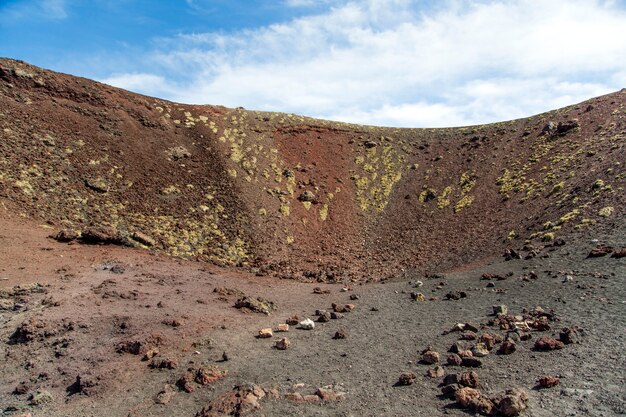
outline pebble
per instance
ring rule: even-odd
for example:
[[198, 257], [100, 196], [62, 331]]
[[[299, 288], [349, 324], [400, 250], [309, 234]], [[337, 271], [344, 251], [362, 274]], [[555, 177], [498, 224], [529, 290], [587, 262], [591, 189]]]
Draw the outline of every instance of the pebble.
[[261, 338], [269, 338], [273, 337], [273, 332], [271, 328], [263, 328], [258, 331], [258, 337]]
[[310, 319], [305, 319], [299, 323], [301, 329], [306, 330], [311, 330], [315, 328], [315, 323]]
[[290, 346], [290, 341], [286, 338], [282, 338], [282, 339], [276, 342], [275, 347], [279, 350], [287, 350]]

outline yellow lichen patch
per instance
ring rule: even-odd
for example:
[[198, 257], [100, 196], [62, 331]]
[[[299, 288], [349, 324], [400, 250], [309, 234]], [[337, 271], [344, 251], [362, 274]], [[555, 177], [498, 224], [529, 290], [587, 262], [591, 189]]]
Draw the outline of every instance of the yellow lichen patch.
[[261, 216], [266, 216], [267, 214], [267, 210], [264, 208], [259, 208], [258, 213]]
[[321, 221], [326, 221], [328, 217], [329, 208], [328, 204], [323, 204], [320, 209], [319, 214]]
[[608, 206], [599, 210], [598, 215], [602, 217], [610, 217], [614, 212], [614, 208], [610, 206]]
[[292, 236], [287, 236], [286, 240], [287, 244], [293, 244], [295, 242], [295, 238]]
[[595, 220], [587, 218], [583, 218], [580, 223], [574, 226], [577, 229], [579, 229], [590, 226], [595, 224], [596, 222]]
[[544, 241], [546, 242], [554, 240], [555, 236], [555, 233], [551, 232], [547, 232], [542, 235], [542, 241]]
[[517, 232], [516, 234], [515, 230], [512, 230], [508, 233], [507, 238], [508, 240], [512, 240], [517, 237]]
[[288, 217], [290, 214], [290, 207], [288, 204], [284, 203], [280, 205], [280, 212], [284, 217]]
[[474, 199], [474, 197], [470, 195], [465, 195], [458, 201], [454, 207], [454, 213], [458, 213], [459, 212], [464, 208], [469, 206], [473, 203]]
[[303, 205], [306, 210], [310, 210], [311, 206], [312, 206], [312, 202], [308, 201], [303, 201], [302, 203]]
[[445, 187], [441, 194], [437, 197], [437, 206], [440, 210], [450, 205], [450, 202], [449, 197], [452, 191], [452, 186]]
[[177, 186], [173, 185], [171, 185], [160, 190], [160, 193], [163, 195], [167, 195], [178, 194], [181, 192], [179, 188]]
[[366, 150], [363, 154], [359, 155], [355, 158], [355, 162], [362, 172], [351, 176], [356, 186], [356, 197], [360, 207], [364, 211], [371, 209], [379, 213], [383, 211], [387, 205], [394, 186], [401, 179], [404, 159], [396, 152], [392, 146], [384, 146], [380, 152], [377, 147], [373, 147]]
[[567, 222], [571, 220], [580, 214], [580, 210], [578, 209], [574, 209], [574, 210], [562, 216], [559, 220], [559, 224], [562, 224]]
[[476, 182], [475, 178], [467, 173], [463, 173], [459, 181], [459, 185], [461, 188], [461, 193], [463, 194], [467, 194], [471, 191], [474, 186]]
[[238, 177], [237, 176], [237, 170], [233, 168], [228, 168], [227, 171], [228, 175], [234, 178]]

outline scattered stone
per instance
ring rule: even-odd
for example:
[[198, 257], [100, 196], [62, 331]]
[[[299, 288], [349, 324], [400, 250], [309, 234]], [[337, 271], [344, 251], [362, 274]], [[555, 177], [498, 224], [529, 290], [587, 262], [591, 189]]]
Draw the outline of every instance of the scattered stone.
[[327, 322], [331, 320], [331, 315], [329, 312], [325, 311], [321, 314], [320, 314], [317, 321], [323, 323]]
[[461, 387], [459, 384], [453, 383], [452, 384], [446, 385], [441, 389], [442, 395], [444, 398], [448, 398], [452, 399], [455, 398], [456, 393]]
[[517, 260], [521, 259], [521, 255], [516, 251], [513, 249], [507, 249], [503, 254], [504, 259], [505, 257], [505, 261], [516, 260]]
[[349, 298], [351, 300], [359, 300], [360, 297], [356, 294], [351, 294]]
[[497, 343], [502, 342], [502, 338], [500, 335], [496, 335], [488, 333], [484, 333], [486, 334], [483, 334], [478, 338], [479, 342], [483, 343], [487, 348], [487, 349], [491, 351], [495, 346]]
[[498, 412], [505, 416], [510, 417], [517, 416], [527, 408], [528, 396], [527, 392], [520, 388], [512, 388], [514, 389], [507, 390], [505, 394], [501, 399], [498, 404]]
[[298, 198], [299, 201], [304, 202], [314, 202], [316, 201], [316, 197], [314, 193], [310, 191], [307, 190], [300, 194], [300, 195]]
[[350, 312], [352, 311], [357, 307], [353, 304], [346, 304], [344, 307], [344, 311], [346, 312]]
[[198, 384], [203, 385], [207, 385], [220, 379], [225, 377], [228, 373], [227, 370], [221, 370], [215, 366], [209, 366], [207, 367], [201, 367], [195, 371], [195, 380]]
[[464, 387], [457, 390], [455, 394], [456, 400], [463, 408], [469, 408], [473, 400], [476, 400], [481, 397], [480, 391], [474, 388]]
[[534, 346], [536, 350], [547, 351], [561, 349], [564, 347], [564, 343], [553, 338], [547, 336], [543, 336], [536, 341]]
[[452, 354], [447, 357], [447, 361], [448, 365], [455, 366], [460, 366], [462, 362], [462, 358], [457, 354]]
[[95, 388], [98, 384], [98, 379], [87, 375], [77, 375], [74, 383], [67, 387], [67, 391], [69, 395], [80, 394], [84, 395], [89, 396], [95, 393]]
[[292, 316], [286, 320], [286, 324], [289, 325], [298, 325], [300, 320], [298, 316]]
[[156, 358], [152, 360], [148, 366], [153, 369], [171, 369], [169, 370], [175, 369], [178, 367], [178, 363], [175, 359], [167, 358]]
[[14, 388], [13, 393], [15, 395], [23, 395], [29, 392], [31, 388], [30, 383], [26, 381], [24, 381], [20, 383]]
[[269, 315], [273, 311], [277, 308], [273, 302], [272, 302], [259, 297], [255, 299], [245, 296], [236, 301], [235, 307], [242, 310], [247, 311]]
[[315, 323], [310, 319], [305, 319], [299, 323], [301, 329], [306, 330], [310, 330], [314, 329], [315, 325]]
[[316, 287], [313, 289], [313, 293], [316, 294], [320, 294], [318, 295], [325, 294], [330, 294], [330, 290], [326, 289], [322, 289], [321, 287]]
[[467, 296], [467, 293], [463, 291], [451, 291], [444, 296], [445, 299], [452, 300], [457, 300], [468, 297]]
[[508, 313], [508, 309], [506, 305], [494, 305], [493, 307], [492, 305], [493, 314], [494, 316], [503, 315]]
[[508, 355], [514, 353], [516, 350], [516, 344], [512, 339], [508, 338], [500, 345], [500, 346], [498, 350], [498, 354], [504, 355]]
[[339, 329], [335, 334], [333, 337], [333, 339], [345, 339], [347, 335], [344, 329]]
[[142, 361], [147, 361], [153, 358], [159, 354], [159, 349], [157, 348], [151, 348], [145, 353], [142, 359]]
[[460, 376], [459, 383], [465, 387], [476, 388], [479, 386], [479, 378], [477, 373], [473, 371], [468, 371], [470, 372], [465, 372]]
[[488, 349], [484, 343], [479, 342], [472, 348], [472, 352], [473, 356], [478, 357], [483, 357], [488, 355], [489, 354], [489, 350]]
[[279, 323], [276, 330], [278, 332], [289, 332], [289, 324], [283, 323]]
[[176, 384], [179, 389], [188, 393], [192, 393], [195, 389], [194, 381], [195, 379], [195, 375], [192, 368], [190, 369], [177, 380]]
[[155, 403], [164, 405], [169, 403], [174, 393], [173, 387], [169, 384], [165, 384], [163, 389], [157, 394], [154, 400]]
[[476, 358], [469, 356], [471, 357], [463, 357], [462, 362], [462, 366], [469, 367], [480, 367], [482, 366], [482, 362], [480, 359]]
[[331, 319], [340, 319], [344, 318], [344, 315], [340, 313], [335, 312], [331, 312], [330, 315]]
[[626, 247], [622, 247], [621, 249], [615, 250], [615, 251], [611, 256], [611, 258], [615, 258], [618, 259], [626, 257]]
[[229, 358], [230, 360], [228, 353], [224, 351], [222, 355], [222, 361], [225, 362], [229, 361]]
[[427, 375], [431, 378], [440, 378], [444, 376], [445, 375], [445, 371], [442, 366], [437, 366], [427, 371]]
[[281, 340], [277, 341], [275, 345], [276, 349], [281, 350], [287, 350], [290, 346], [290, 341], [286, 338], [282, 338]]
[[411, 292], [411, 299], [415, 301], [419, 301], [421, 302], [426, 301], [426, 298], [424, 294], [419, 292]]
[[331, 401], [337, 401], [341, 400], [345, 397], [345, 393], [341, 391], [336, 390], [333, 386], [329, 386], [318, 388], [316, 395], [321, 398], [321, 400], [330, 402]]
[[404, 386], [412, 385], [417, 376], [416, 375], [415, 373], [411, 372], [403, 372], [400, 376], [397, 385]]
[[43, 390], [38, 390], [29, 398], [30, 404], [34, 406], [37, 406], [52, 402], [53, 400], [53, 396], [50, 392]]
[[459, 384], [457, 383], [459, 383], [457, 374], [446, 374], [443, 380], [443, 385]]
[[433, 364], [438, 363], [440, 359], [440, 355], [437, 351], [427, 350], [422, 353], [422, 357], [421, 361], [426, 364]]
[[588, 258], [594, 258], [603, 257], [613, 252], [613, 248], [609, 246], [603, 245], [598, 245], [597, 247], [590, 251], [590, 252], [587, 257]]
[[469, 349], [469, 345], [466, 343], [462, 341], [458, 341], [454, 343], [453, 343], [449, 349], [449, 352], [454, 353], [458, 353], [462, 351], [465, 351]]
[[269, 338], [273, 337], [273, 332], [271, 328], [263, 328], [258, 331], [258, 338]]
[[470, 331], [466, 331], [460, 335], [460, 340], [476, 340], [477, 338], [477, 336], [475, 332]]
[[538, 381], [539, 386], [542, 388], [550, 388], [555, 386], [559, 384], [561, 380], [557, 377], [553, 376], [542, 376]]
[[559, 334], [559, 340], [565, 344], [580, 343], [581, 337], [582, 329], [577, 326], [570, 327], [566, 327], [561, 330]]

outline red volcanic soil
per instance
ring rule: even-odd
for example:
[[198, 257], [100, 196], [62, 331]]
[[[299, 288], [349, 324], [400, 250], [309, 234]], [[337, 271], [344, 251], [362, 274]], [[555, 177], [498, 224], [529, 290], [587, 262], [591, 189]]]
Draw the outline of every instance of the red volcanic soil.
[[[43, 70], [18, 61], [0, 59], [0, 356], [0, 415], [66, 416], [361, 415], [464, 415], [475, 411], [487, 415], [618, 415], [626, 409], [623, 348], [625, 302], [624, 217], [626, 90], [552, 112], [510, 122], [451, 129], [397, 129], [344, 124], [292, 115], [179, 104], [134, 94], [88, 80]], [[448, 363], [448, 348], [460, 339], [474, 359], [459, 366]], [[313, 330], [275, 331], [292, 316], [317, 320]], [[478, 393], [465, 390], [455, 397], [452, 373], [467, 384], [478, 377]], [[419, 362], [428, 347], [440, 354], [439, 368]], [[507, 305], [508, 313], [494, 317], [493, 305]], [[261, 328], [275, 329], [270, 338], [255, 338]], [[511, 388], [524, 389], [524, 394], [503, 396]], [[457, 323], [466, 324], [463, 331], [451, 331]]]

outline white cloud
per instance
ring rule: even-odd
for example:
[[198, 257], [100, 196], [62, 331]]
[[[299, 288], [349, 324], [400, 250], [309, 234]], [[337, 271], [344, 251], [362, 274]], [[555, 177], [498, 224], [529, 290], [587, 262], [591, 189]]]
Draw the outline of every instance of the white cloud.
[[178, 88], [163, 77], [158, 75], [143, 73], [127, 73], [125, 74], [115, 74], [107, 78], [98, 81], [121, 88], [133, 91], [142, 92], [148, 92], [152, 95], [163, 97], [175, 94]]
[[0, 21], [4, 18], [15, 21], [16, 20], [35, 17], [43, 19], [60, 20], [64, 19], [68, 17], [67, 6], [67, 0], [29, 0], [31, 1], [18, 2], [4, 6], [0, 5]]
[[[123, 77], [109, 79], [110, 83], [150, 94], [166, 94], [166, 98], [187, 102], [242, 106], [253, 109], [284, 111], [361, 123], [403, 126], [441, 126], [479, 123], [526, 116], [622, 88], [626, 76], [626, 38], [623, 34], [626, 23], [626, 10], [617, 3], [598, 0], [561, 0], [451, 1], [438, 3], [433, 9], [419, 9], [419, 0], [366, 0], [339, 4], [318, 15], [303, 17], [284, 23], [228, 35], [212, 33], [188, 34], [162, 41], [162, 48], [149, 56], [150, 64], [169, 76], [156, 74], [154, 79], [144, 74], [133, 83]], [[304, 5], [310, 0], [287, 0], [291, 6]]]

